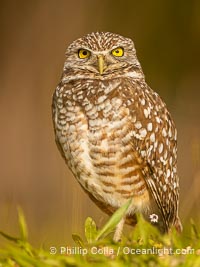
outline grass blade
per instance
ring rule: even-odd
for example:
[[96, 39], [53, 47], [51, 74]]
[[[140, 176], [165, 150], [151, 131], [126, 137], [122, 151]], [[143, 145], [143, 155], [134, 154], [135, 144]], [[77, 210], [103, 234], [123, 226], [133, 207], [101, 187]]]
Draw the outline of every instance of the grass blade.
[[109, 220], [99, 232], [96, 238], [96, 240], [98, 240], [102, 237], [106, 235], [112, 231], [117, 225], [124, 216], [130, 205], [132, 201], [132, 199], [131, 199], [121, 207], [113, 214]]
[[80, 236], [76, 234], [72, 234], [72, 237], [74, 241], [78, 246], [83, 247], [84, 247], [84, 243]]
[[27, 241], [28, 237], [27, 223], [26, 225], [26, 223], [24, 214], [21, 208], [19, 206], [18, 208], [18, 216], [19, 224], [20, 232], [21, 240], [26, 241]]
[[91, 243], [95, 241], [97, 234], [96, 223], [94, 221], [91, 217], [88, 217], [85, 222], [85, 235], [88, 243]]
[[0, 230], [0, 235], [1, 235], [5, 238], [10, 241], [12, 241], [16, 243], [19, 241], [19, 238], [13, 237], [1, 231]]

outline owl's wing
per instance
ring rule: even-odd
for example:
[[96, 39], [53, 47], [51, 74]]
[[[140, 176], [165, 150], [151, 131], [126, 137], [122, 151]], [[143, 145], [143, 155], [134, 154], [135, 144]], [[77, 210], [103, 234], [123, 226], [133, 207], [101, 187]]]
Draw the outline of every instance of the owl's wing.
[[141, 81], [137, 83], [129, 82], [124, 86], [128, 88], [125, 98], [129, 107], [131, 114], [134, 118], [132, 134], [133, 149], [137, 152], [143, 167], [142, 170], [144, 178], [148, 187], [151, 192], [154, 199], [158, 206], [167, 225], [166, 225], [169, 230], [170, 225], [175, 223], [177, 217], [178, 201], [179, 194], [178, 189], [177, 162], [177, 132], [173, 121], [170, 114], [167, 109], [165, 104], [158, 95], [148, 87], [146, 83]]
[[[56, 99], [56, 91], [55, 91], [52, 98], [52, 116], [53, 124], [55, 135], [55, 141], [58, 148], [64, 160], [66, 160], [66, 158], [62, 147], [58, 139], [58, 137], [56, 131], [56, 125], [57, 117], [58, 113], [57, 115]], [[62, 86], [60, 83], [58, 86]]]

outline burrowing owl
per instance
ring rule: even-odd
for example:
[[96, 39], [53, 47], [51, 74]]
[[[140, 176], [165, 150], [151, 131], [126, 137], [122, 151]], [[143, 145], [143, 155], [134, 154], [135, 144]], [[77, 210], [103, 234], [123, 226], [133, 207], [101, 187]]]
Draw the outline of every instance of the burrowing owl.
[[96, 32], [87, 35], [73, 42], [67, 49], [65, 62], [61, 80], [55, 91], [53, 98], [53, 120], [57, 145], [68, 166], [82, 187], [96, 204], [106, 213], [111, 214], [128, 200], [132, 199], [128, 212], [118, 225], [113, 240], [119, 240], [122, 231], [124, 222], [134, 225], [136, 221], [135, 213], [141, 213], [146, 220], [158, 227], [161, 232], [167, 232], [173, 224], [180, 231], [181, 225], [178, 215], [179, 183], [177, 173], [177, 133], [174, 123], [166, 106], [157, 93], [152, 90], [147, 84], [139, 62], [136, 56], [136, 51], [132, 40], [119, 35], [107, 32]]

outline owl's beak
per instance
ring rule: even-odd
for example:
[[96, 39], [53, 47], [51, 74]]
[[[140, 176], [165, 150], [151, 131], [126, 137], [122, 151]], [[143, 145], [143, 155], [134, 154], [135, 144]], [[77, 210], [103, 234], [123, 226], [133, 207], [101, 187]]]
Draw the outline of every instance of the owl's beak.
[[102, 75], [104, 70], [104, 60], [103, 55], [98, 55], [98, 67], [100, 75]]

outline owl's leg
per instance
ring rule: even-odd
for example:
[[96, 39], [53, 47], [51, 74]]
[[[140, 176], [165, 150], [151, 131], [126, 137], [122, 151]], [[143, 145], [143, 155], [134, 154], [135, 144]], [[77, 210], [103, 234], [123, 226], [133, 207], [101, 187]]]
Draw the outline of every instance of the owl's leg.
[[124, 216], [117, 225], [116, 228], [113, 239], [114, 242], [118, 242], [121, 241], [121, 237], [123, 229], [123, 228], [125, 221], [126, 218]]
[[180, 218], [177, 216], [176, 220], [174, 224], [175, 228], [179, 234], [180, 233], [181, 233], [183, 229], [183, 227], [181, 223]]

